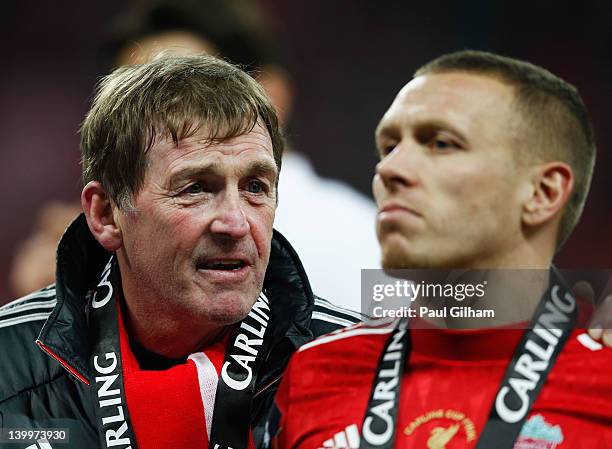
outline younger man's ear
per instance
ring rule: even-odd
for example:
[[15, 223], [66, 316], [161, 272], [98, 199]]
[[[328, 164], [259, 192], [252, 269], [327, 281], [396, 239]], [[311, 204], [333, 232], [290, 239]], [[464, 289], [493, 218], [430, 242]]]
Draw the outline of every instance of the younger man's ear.
[[81, 196], [81, 202], [87, 221], [90, 230], [95, 239], [109, 252], [115, 251], [121, 247], [122, 243], [122, 237], [120, 229], [115, 220], [113, 209], [113, 205], [110, 197], [98, 181], [90, 181], [83, 189]]
[[573, 189], [574, 183], [574, 177], [573, 172], [570, 166], [562, 162], [550, 162], [536, 167], [533, 173], [531, 194], [523, 206], [523, 213], [522, 215], [523, 223], [528, 226], [537, 226], [545, 223], [549, 221], [560, 211], [561, 211], [569, 199]]

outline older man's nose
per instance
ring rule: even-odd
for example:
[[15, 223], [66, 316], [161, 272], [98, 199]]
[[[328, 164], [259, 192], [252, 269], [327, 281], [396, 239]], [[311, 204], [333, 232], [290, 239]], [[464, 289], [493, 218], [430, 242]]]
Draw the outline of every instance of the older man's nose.
[[225, 236], [235, 240], [245, 237], [249, 232], [250, 226], [239, 199], [231, 196], [227, 196], [221, 201], [216, 214], [210, 225], [210, 229], [213, 234]]

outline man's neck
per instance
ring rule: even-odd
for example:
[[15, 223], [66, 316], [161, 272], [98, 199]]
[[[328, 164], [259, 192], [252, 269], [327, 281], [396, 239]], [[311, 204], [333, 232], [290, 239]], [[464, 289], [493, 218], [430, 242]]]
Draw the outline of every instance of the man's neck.
[[[474, 276], [487, 284], [484, 296], [462, 301], [451, 300], [446, 302], [445, 307], [450, 313], [450, 307], [463, 307], [462, 311], [467, 313], [471, 310], [482, 312], [481, 316], [471, 317], [447, 315], [443, 320], [435, 319], [436, 323], [444, 327], [460, 329], [472, 329], [512, 325], [530, 321], [542, 297], [548, 288], [550, 269], [554, 252], [554, 242], [547, 233], [542, 232], [527, 239], [519, 239], [513, 243], [509, 242], [489, 257], [464, 263], [464, 272], [468, 272], [467, 277]], [[461, 275], [461, 270], [455, 270], [454, 276]], [[458, 284], [461, 279], [449, 280]]]
[[212, 328], [204, 333], [205, 325], [190, 329], [185, 320], [176, 319], [171, 321], [167, 318], [161, 321], [158, 312], [147, 309], [143, 310], [137, 307], [132, 307], [130, 303], [124, 300], [122, 310], [126, 330], [138, 353], [145, 355], [150, 359], [159, 361], [165, 359], [169, 362], [183, 360], [191, 354], [198, 352], [222, 340], [232, 326], [220, 326]]
[[439, 327], [457, 329], [477, 329], [511, 325], [530, 321], [542, 297], [548, 288], [549, 282], [549, 270], [514, 269], [516, 270], [454, 270], [442, 283], [446, 285], [451, 285], [455, 288], [467, 285], [481, 285], [484, 291], [484, 295], [480, 296], [475, 295], [459, 300], [457, 294], [453, 297], [434, 298], [421, 296], [414, 301], [412, 307], [417, 313], [418, 317]]

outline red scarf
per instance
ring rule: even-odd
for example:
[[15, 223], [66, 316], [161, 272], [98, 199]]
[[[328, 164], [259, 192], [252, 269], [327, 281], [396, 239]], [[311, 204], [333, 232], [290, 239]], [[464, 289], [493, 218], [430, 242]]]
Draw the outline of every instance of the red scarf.
[[[165, 370], [157, 371], [142, 370], [130, 347], [128, 334], [118, 307], [121, 357], [123, 366], [124, 386], [131, 421], [139, 449], [208, 449], [209, 437], [218, 379], [224, 358], [228, 336], [200, 352], [190, 355], [187, 361]], [[255, 449], [251, 434], [249, 441], [249, 449]]]

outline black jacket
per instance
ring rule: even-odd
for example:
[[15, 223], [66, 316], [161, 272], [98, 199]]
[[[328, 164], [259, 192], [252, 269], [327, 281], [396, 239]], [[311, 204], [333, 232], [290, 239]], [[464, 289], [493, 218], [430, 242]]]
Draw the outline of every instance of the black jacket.
[[[57, 254], [56, 284], [14, 301], [0, 308], [0, 426], [4, 429], [69, 429], [69, 444], [51, 444], [66, 449], [94, 449], [100, 447], [95, 413], [96, 399], [92, 381], [94, 376], [89, 363], [92, 344], [88, 322], [91, 293], [110, 255], [93, 239], [82, 214], [70, 225], [59, 244]], [[284, 237], [275, 231], [273, 237], [271, 255], [264, 283], [271, 305], [272, 346], [257, 379], [251, 421], [255, 443], [260, 447], [263, 436], [263, 427], [281, 376], [288, 360], [296, 348], [315, 337], [358, 321], [361, 315], [335, 306], [324, 300], [314, 296], [303, 268], [296, 254]], [[33, 442], [7, 446], [16, 449], [29, 447]]]

